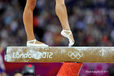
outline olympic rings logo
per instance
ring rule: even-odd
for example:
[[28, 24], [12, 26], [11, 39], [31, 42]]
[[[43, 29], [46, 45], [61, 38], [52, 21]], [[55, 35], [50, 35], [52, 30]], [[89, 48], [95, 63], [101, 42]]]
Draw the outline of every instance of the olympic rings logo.
[[71, 59], [79, 59], [84, 55], [82, 53], [76, 52], [69, 52], [68, 55]]

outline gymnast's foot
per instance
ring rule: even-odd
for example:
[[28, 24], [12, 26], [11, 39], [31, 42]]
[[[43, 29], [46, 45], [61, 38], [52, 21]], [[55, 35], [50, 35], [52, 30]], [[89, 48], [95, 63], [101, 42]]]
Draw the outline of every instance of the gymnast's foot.
[[69, 46], [72, 46], [74, 44], [74, 40], [71, 30], [64, 30], [64, 28], [61, 32], [61, 35], [69, 39]]
[[28, 40], [27, 42], [27, 46], [28, 46], [31, 47], [29, 46], [41, 47], [47, 47], [49, 46], [41, 42], [36, 40], [37, 39], [32, 39], [34, 40]]

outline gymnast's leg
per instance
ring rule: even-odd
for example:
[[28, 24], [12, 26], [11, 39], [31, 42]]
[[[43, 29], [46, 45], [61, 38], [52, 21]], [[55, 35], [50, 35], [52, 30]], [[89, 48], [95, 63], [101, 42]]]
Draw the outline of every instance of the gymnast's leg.
[[72, 46], [74, 43], [74, 39], [71, 31], [70, 28], [68, 20], [67, 12], [64, 0], [56, 0], [56, 9], [55, 7], [56, 13], [61, 23], [62, 27], [64, 31], [63, 31], [60, 33], [64, 36], [65, 34], [68, 35], [64, 37], [66, 37], [69, 39], [69, 46]]
[[[57, 75], [58, 76], [78, 76], [82, 65], [82, 63], [63, 63], [63, 64], [60, 69]], [[71, 30], [70, 29], [70, 27], [69, 26], [67, 13], [65, 5], [64, 0], [56, 0], [56, 13], [59, 18], [60, 21], [63, 29], [66, 30]], [[69, 32], [70, 31], [67, 32], [68, 31], [63, 31], [66, 32], [67, 35], [68, 33], [69, 35], [69, 37], [67, 36], [65, 36], [69, 39], [70, 38], [71, 39], [71, 43], [69, 40], [70, 43], [69, 46], [72, 46], [74, 41], [72, 33], [70, 32], [70, 35]], [[64, 34], [63, 35], [64, 37]]]
[[27, 35], [27, 40], [31, 40], [35, 39], [33, 31], [33, 11], [35, 7], [36, 3], [36, 0], [27, 0], [25, 8], [23, 15], [23, 19], [25, 27], [25, 28]]
[[[25, 8], [23, 15], [23, 19], [24, 23], [27, 36], [27, 47], [28, 45], [33, 46], [37, 46], [38, 45], [39, 47], [39, 43], [42, 47], [44, 45], [44, 46], [46, 45], [42, 43], [36, 40], [33, 32], [33, 11], [35, 7], [36, 3], [36, 0], [27, 0]], [[33, 45], [33, 43], [34, 43], [34, 44]]]

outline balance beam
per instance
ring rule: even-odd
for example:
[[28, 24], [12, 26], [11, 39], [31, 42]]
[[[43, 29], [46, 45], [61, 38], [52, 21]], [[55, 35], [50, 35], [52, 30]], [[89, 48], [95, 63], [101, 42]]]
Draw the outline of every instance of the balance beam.
[[94, 63], [114, 63], [114, 47], [50, 47], [46, 48], [30, 47], [7, 47], [7, 50], [5, 56], [5, 61], [8, 62], [79, 62]]

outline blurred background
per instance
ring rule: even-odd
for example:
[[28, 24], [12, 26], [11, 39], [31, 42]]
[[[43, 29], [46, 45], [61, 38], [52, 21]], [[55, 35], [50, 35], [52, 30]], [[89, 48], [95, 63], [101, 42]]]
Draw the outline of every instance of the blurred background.
[[[114, 0], [65, 0], [68, 12], [70, 26], [72, 30], [74, 37], [75, 41], [76, 41], [74, 46], [113, 46], [114, 44]], [[26, 36], [22, 17], [26, 1], [27, 0], [0, 0], [0, 54], [0, 76], [2, 75], [4, 76], [7, 74], [8, 76], [12, 76], [20, 69], [19, 73], [22, 73], [22, 68], [23, 68], [28, 64], [22, 63], [24, 64], [8, 63], [4, 62], [3, 58], [4, 54], [3, 52], [5, 51], [7, 46], [22, 46], [26, 45]], [[34, 33], [37, 39], [51, 46], [67, 46], [68, 44], [68, 40], [60, 35], [60, 33], [62, 29], [59, 21], [55, 13], [55, 0], [37, 0], [36, 9], [35, 7], [34, 14], [34, 21], [33, 19], [34, 25]], [[80, 76], [114, 76], [114, 64], [104, 63], [84, 63], [80, 73]], [[56, 76], [57, 73], [62, 63], [47, 63], [43, 64], [39, 63], [37, 64], [33, 63], [32, 65], [34, 66], [36, 76]], [[44, 71], [45, 68], [45, 73], [41, 71]]]

